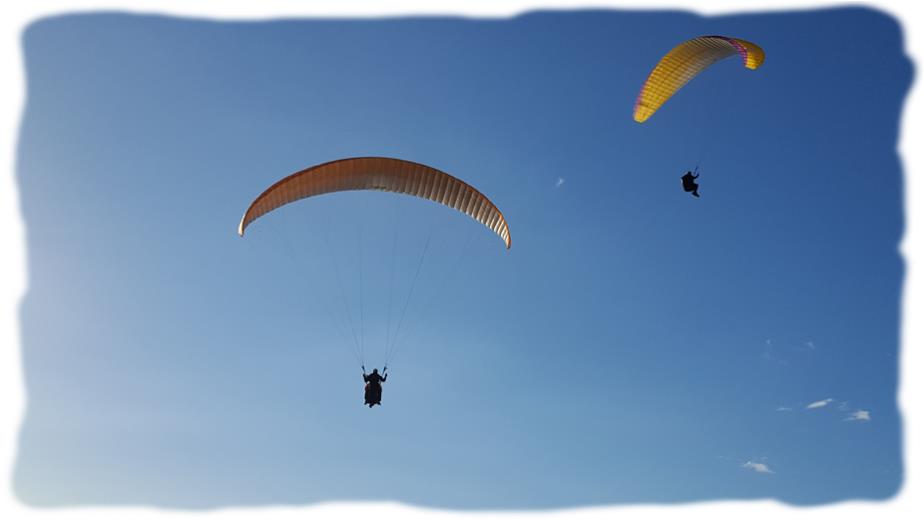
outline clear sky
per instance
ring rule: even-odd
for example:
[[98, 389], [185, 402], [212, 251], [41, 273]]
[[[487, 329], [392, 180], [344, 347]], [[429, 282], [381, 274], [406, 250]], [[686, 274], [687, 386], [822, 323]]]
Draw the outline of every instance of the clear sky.
[[[16, 169], [27, 233], [29, 291], [20, 310], [27, 403], [14, 477], [15, 494], [31, 505], [142, 504], [185, 508], [376, 499], [456, 509], [514, 509], [768, 497], [799, 505], [894, 496], [902, 482], [901, 425], [895, 402], [900, 292], [904, 270], [896, 248], [903, 229], [901, 172], [895, 148], [899, 116], [913, 74], [896, 21], [869, 9], [708, 18], [676, 13], [597, 11], [535, 13], [508, 20], [425, 18], [228, 23], [108, 14], [39, 20], [23, 37], [28, 88]], [[511, 226], [512, 250], [478, 224], [435, 204], [394, 195], [347, 193], [300, 202], [259, 220], [240, 239], [236, 226], [249, 201], [275, 180], [312, 164], [365, 154], [398, 157], [431, 165], [475, 185], [502, 209]], [[703, 34], [722, 34], [756, 41], [768, 52], [764, 67], [749, 72], [733, 59], [714, 65], [641, 126], [630, 118], [635, 95], [651, 68], [677, 42]], [[384, 363], [385, 337], [401, 325], [381, 408], [363, 408], [357, 343], [369, 368]], [[702, 199], [694, 199], [679, 188], [679, 175], [699, 163]]]

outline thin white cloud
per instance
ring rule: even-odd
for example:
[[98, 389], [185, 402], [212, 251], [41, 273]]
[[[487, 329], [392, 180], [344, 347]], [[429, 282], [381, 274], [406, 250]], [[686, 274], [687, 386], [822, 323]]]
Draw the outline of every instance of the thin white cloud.
[[812, 350], [815, 350], [815, 345], [813, 341], [809, 340], [804, 343], [805, 346]]
[[776, 350], [772, 340], [766, 338], [765, 343], [766, 348], [762, 351], [761, 356], [764, 360], [773, 362], [782, 365], [789, 365], [788, 361], [778, 356], [779, 350]]
[[870, 412], [866, 410], [858, 410], [854, 412], [844, 420], [848, 421], [870, 421], [871, 419]]
[[834, 401], [831, 397], [826, 399], [814, 402], [806, 406], [806, 409], [815, 409], [819, 408], [824, 407]]
[[741, 466], [744, 468], [752, 470], [758, 473], [766, 473], [770, 474], [774, 473], [766, 464], [752, 461], [748, 461]]
[[776, 408], [776, 411], [791, 411], [793, 408], [786, 406], [778, 406], [780, 407]]
[[563, 185], [565, 181], [564, 178], [560, 177], [559, 176], [555, 184], [556, 188], [558, 188]]
[[763, 359], [768, 360], [772, 359], [772, 354], [773, 346], [771, 340], [767, 339], [765, 342], [766, 347], [764, 351], [763, 351], [761, 355]]

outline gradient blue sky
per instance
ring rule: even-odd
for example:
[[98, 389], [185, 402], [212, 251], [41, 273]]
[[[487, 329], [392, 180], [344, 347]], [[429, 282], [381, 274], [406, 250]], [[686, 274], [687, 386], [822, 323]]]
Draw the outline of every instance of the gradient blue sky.
[[[533, 508], [766, 497], [800, 505], [893, 496], [902, 483], [900, 420], [895, 407], [898, 310], [903, 269], [896, 247], [903, 229], [901, 173], [895, 149], [898, 118], [912, 75], [897, 22], [873, 10], [842, 10], [710, 18], [667, 12], [586, 11], [534, 13], [503, 21], [432, 18], [224, 23], [111, 14], [50, 18], [32, 25], [23, 36], [28, 86], [17, 173], [28, 238], [29, 292], [22, 306], [23, 359], [28, 403], [13, 483], [19, 498], [32, 505], [137, 504], [195, 508], [336, 500], [392, 500], [445, 508]], [[234, 229], [249, 201], [274, 180], [312, 164], [357, 155], [389, 155], [433, 165], [475, 185], [500, 205], [511, 225], [512, 251], [478, 225], [431, 203], [380, 194], [343, 194], [294, 205], [256, 223], [241, 240]], [[728, 59], [695, 80], [643, 126], [630, 119], [635, 94], [653, 64], [678, 41], [702, 34], [727, 34], [759, 42], [768, 61], [755, 73]], [[362, 408], [361, 383], [339, 298], [347, 297], [355, 321], [362, 305], [364, 351], [369, 366], [380, 365], [389, 315], [399, 312], [427, 237], [432, 237], [380, 409]], [[680, 191], [678, 176], [699, 161], [703, 174], [699, 201]], [[868, 411], [870, 421], [844, 419]]]

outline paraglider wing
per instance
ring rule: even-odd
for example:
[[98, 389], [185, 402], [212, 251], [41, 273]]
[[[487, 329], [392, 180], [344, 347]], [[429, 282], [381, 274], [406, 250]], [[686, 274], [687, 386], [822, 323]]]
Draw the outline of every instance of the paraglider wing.
[[483, 224], [501, 238], [509, 250], [511, 243], [508, 225], [499, 209], [486, 197], [470, 185], [446, 173], [425, 165], [399, 159], [380, 157], [362, 157], [338, 160], [314, 166], [295, 173], [275, 183], [253, 201], [241, 219], [238, 231], [242, 237], [247, 226], [258, 218], [289, 203], [305, 198], [335, 192], [355, 190], [376, 190], [405, 194], [430, 200], [458, 210]]
[[693, 78], [715, 62], [733, 55], [737, 53], [741, 58], [744, 66], [749, 69], [757, 69], [763, 63], [765, 55], [763, 50], [756, 44], [740, 39], [714, 35], [695, 38], [682, 43], [666, 54], [652, 71], [640, 91], [635, 104], [633, 116], [636, 122], [643, 123], [675, 93]]

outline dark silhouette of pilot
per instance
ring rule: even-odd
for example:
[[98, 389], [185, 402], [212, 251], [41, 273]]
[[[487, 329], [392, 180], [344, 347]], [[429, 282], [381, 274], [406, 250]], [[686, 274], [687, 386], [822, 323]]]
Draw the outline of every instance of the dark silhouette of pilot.
[[699, 197], [698, 190], [699, 185], [694, 181], [700, 175], [695, 175], [691, 172], [687, 170], [686, 174], [681, 177], [682, 182], [684, 191], [688, 192], [692, 192], [692, 196]]
[[385, 382], [387, 378], [387, 366], [384, 370], [384, 375], [379, 374], [377, 369], [375, 369], [369, 374], [365, 374], [365, 369], [363, 366], [363, 378], [366, 384], [365, 387], [365, 403], [371, 408], [372, 406], [381, 404], [381, 398], [382, 388], [381, 383]]

